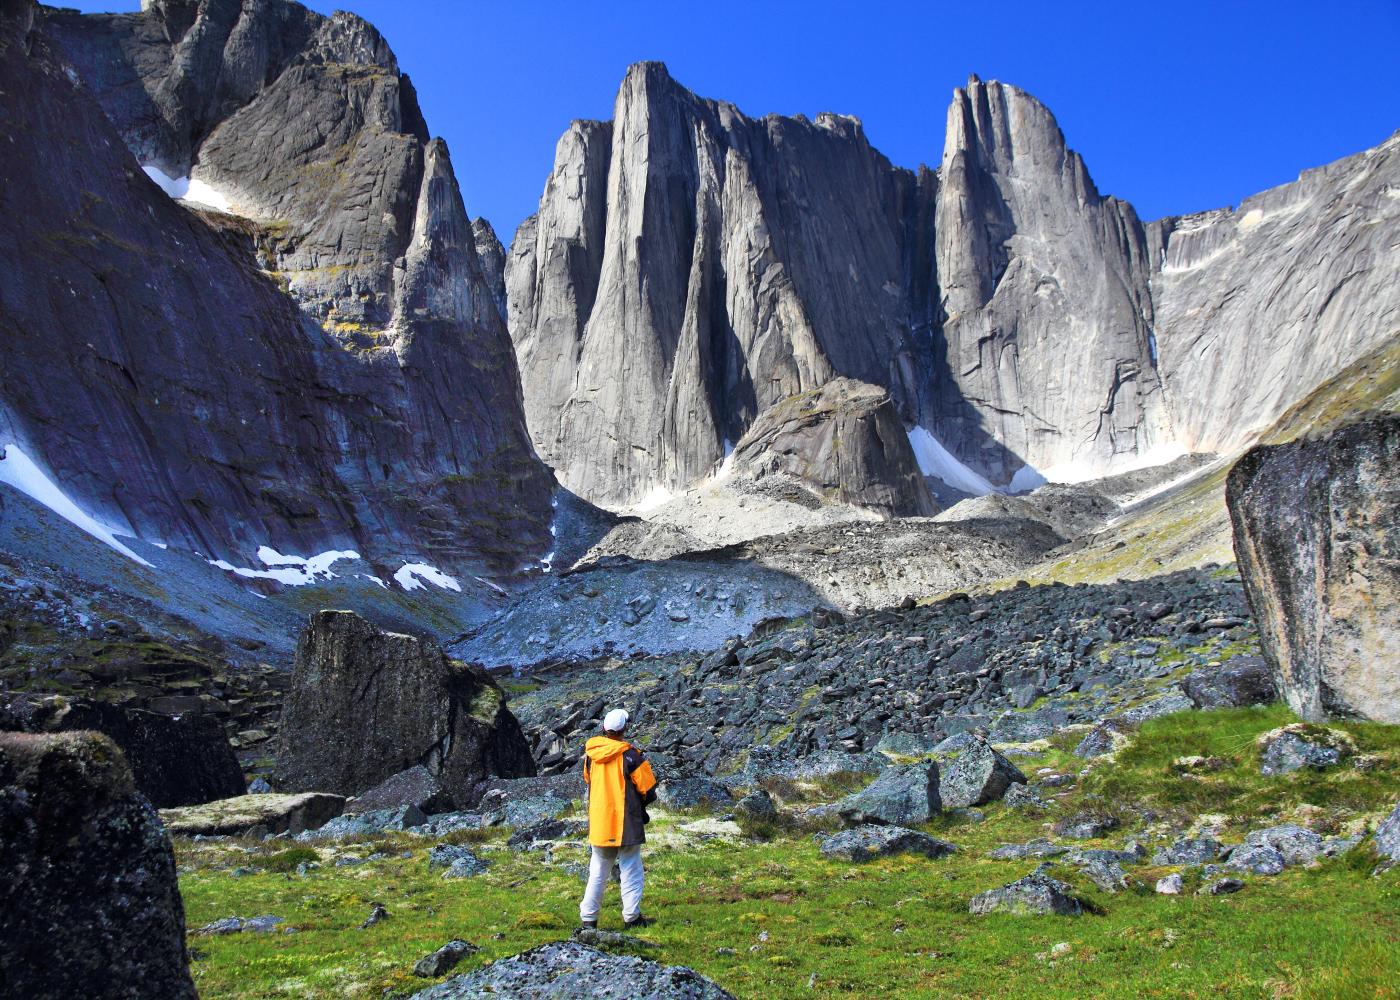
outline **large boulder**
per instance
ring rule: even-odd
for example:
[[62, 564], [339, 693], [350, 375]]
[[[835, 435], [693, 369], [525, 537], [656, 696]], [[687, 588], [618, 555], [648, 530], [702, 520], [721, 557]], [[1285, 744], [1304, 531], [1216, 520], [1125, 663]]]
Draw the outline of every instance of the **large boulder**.
[[99, 731], [111, 738], [124, 753], [138, 790], [158, 808], [184, 806], [240, 795], [247, 789], [241, 766], [220, 722], [211, 715], [191, 714], [172, 716], [82, 699], [51, 697], [36, 703], [21, 702], [12, 706], [11, 716], [25, 732]]
[[889, 393], [884, 389], [847, 378], [836, 378], [816, 389], [782, 399], [761, 413], [735, 447], [731, 469], [759, 477], [779, 472], [793, 477], [822, 494], [889, 516], [931, 516], [938, 512]]
[[313, 615], [298, 645], [279, 734], [277, 787], [290, 791], [330, 791], [345, 795], [359, 794], [420, 763], [458, 805], [470, 801], [476, 784], [491, 775], [510, 777], [534, 775], [535, 768], [529, 745], [500, 688], [482, 668], [450, 660], [434, 643], [411, 636], [383, 631], [350, 611], [323, 611]]
[[839, 832], [823, 838], [820, 843], [821, 853], [828, 858], [862, 862], [896, 854], [913, 853], [936, 859], [955, 852], [957, 846], [917, 831], [894, 825], [865, 825]]
[[664, 965], [630, 955], [614, 955], [575, 941], [557, 941], [502, 959], [414, 994], [411, 1000], [462, 1000], [486, 996], [510, 997], [514, 1000], [551, 1000], [608, 996], [646, 998], [650, 1000], [734, 1000], [731, 994], [687, 967]]
[[1242, 707], [1273, 702], [1278, 696], [1269, 664], [1262, 657], [1249, 655], [1237, 655], [1219, 667], [1201, 669], [1190, 674], [1185, 681], [1186, 694], [1198, 708]]
[[1389, 859], [1400, 861], [1400, 802], [1395, 808], [1376, 828], [1374, 835], [1374, 845], [1378, 854]]
[[1323, 438], [1252, 449], [1230, 470], [1226, 496], [1234, 529], [1235, 550], [1246, 593], [1260, 632], [1262, 650], [1290, 707], [1305, 719], [1317, 721], [1333, 715], [1354, 716], [1400, 724], [1400, 416], [1390, 415], [1353, 424]]
[[429, 814], [444, 811], [452, 806], [451, 797], [447, 795], [439, 779], [421, 764], [400, 772], [362, 793], [346, 804], [347, 812], [362, 813], [412, 806]]
[[1002, 912], [1018, 915], [1044, 915], [1048, 914], [1079, 916], [1082, 912], [1082, 904], [1074, 897], [1072, 886], [1036, 871], [1003, 887], [986, 891], [974, 897], [969, 903], [969, 912], [975, 915]]
[[843, 799], [836, 809], [842, 817], [855, 822], [887, 824], [902, 826], [926, 822], [942, 810], [939, 787], [939, 771], [936, 763], [928, 762], [904, 767], [892, 767], [884, 771], [866, 788]]
[[241, 836], [253, 833], [275, 834], [285, 832], [293, 835], [318, 828], [342, 814], [346, 800], [341, 796], [328, 793], [291, 793], [250, 794], [203, 804], [161, 811], [161, 818], [170, 834], [189, 836]]
[[109, 738], [89, 731], [48, 735], [0, 733], [0, 919], [0, 992], [9, 997], [155, 997], [196, 1000], [185, 950], [185, 921], [170, 842], [153, 808], [137, 790], [130, 769], [116, 745]]
[[1000, 799], [1013, 783], [1025, 784], [1026, 779], [1023, 773], [1005, 757], [981, 739], [974, 739], [968, 743], [944, 774], [939, 790], [945, 808], [960, 808], [979, 805]]

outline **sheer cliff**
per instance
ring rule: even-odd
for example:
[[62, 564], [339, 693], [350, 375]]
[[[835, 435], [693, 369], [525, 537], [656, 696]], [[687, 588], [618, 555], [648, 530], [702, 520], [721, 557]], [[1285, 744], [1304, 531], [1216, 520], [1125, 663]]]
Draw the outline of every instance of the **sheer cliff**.
[[531, 437], [565, 484], [586, 498], [617, 509], [703, 480], [766, 407], [842, 376], [884, 387], [915, 442], [923, 470], [965, 490], [1026, 489], [1048, 479], [1082, 480], [1192, 452], [1236, 449], [1334, 371], [1397, 332], [1400, 210], [1395, 139], [1226, 211], [1143, 224], [1129, 203], [1100, 193], [1048, 109], [1017, 87], [972, 78], [953, 94], [939, 170], [896, 168], [870, 146], [857, 120], [840, 116], [747, 118], [731, 105], [696, 97], [652, 63], [633, 66], [620, 87], [612, 122], [575, 122], [561, 139], [538, 213], [522, 224], [506, 257], [507, 312], [520, 364]]
[[487, 228], [472, 228], [443, 142], [430, 139], [408, 81], [375, 29], [349, 14], [326, 18], [283, 0], [153, 0], [137, 15], [83, 15], [7, 0], [0, 26], [0, 137], [7, 173], [0, 199], [0, 318], [7, 355], [0, 377], [0, 446], [15, 446], [88, 514], [117, 530], [241, 566], [255, 565], [260, 548], [303, 555], [355, 549], [386, 579], [406, 564], [427, 563], [450, 572], [509, 573], [548, 548], [551, 483], [526, 434], [516, 363], [501, 312]]

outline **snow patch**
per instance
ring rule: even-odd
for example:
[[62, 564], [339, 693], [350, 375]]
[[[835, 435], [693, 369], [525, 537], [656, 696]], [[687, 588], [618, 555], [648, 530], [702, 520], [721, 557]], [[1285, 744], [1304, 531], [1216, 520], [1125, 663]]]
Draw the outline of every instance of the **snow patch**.
[[985, 478], [969, 468], [944, 447], [932, 433], [922, 426], [917, 426], [908, 432], [909, 440], [920, 470], [925, 476], [934, 476], [953, 488], [963, 492], [980, 496], [1000, 491]]
[[1049, 480], [1031, 465], [1027, 464], [1021, 467], [1013, 476], [1005, 492], [1012, 494], [1020, 494], [1030, 492], [1047, 484]]
[[222, 212], [233, 214], [231, 203], [226, 194], [200, 179], [185, 177], [173, 178], [154, 165], [144, 165], [142, 169], [167, 195], [173, 199], [218, 210]]
[[45, 472], [16, 445], [9, 444], [0, 449], [0, 481], [10, 485], [123, 555], [146, 567], [154, 568], [153, 564], [140, 556], [116, 539], [117, 530], [102, 523], [85, 512], [60, 489]]
[[440, 588], [460, 592], [462, 588], [456, 579], [427, 564], [419, 563], [407, 563], [394, 573], [394, 580], [407, 592], [422, 588], [429, 583]]
[[340, 560], [359, 560], [359, 553], [351, 550], [332, 550], [307, 558], [282, 554], [269, 546], [263, 545], [257, 551], [258, 559], [269, 569], [259, 569], [235, 566], [224, 560], [208, 560], [210, 565], [245, 578], [256, 579], [271, 579], [290, 586], [301, 586], [336, 578], [336, 574], [330, 571], [331, 565]]
[[483, 584], [502, 595], [508, 595], [508, 591], [504, 588], [491, 581], [479, 576], [474, 576], [473, 579]]
[[356, 574], [360, 578], [367, 579], [383, 589], [387, 589], [388, 585], [384, 580], [376, 576], [368, 574]]
[[1264, 214], [1262, 210], [1256, 208], [1248, 211], [1240, 218], [1238, 225], [1241, 230], [1247, 231], [1252, 229], [1259, 225], [1264, 219]]

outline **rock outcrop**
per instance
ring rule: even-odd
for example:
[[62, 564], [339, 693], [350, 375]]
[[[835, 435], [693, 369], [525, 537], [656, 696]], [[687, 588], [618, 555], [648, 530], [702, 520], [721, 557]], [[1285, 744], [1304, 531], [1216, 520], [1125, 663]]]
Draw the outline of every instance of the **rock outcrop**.
[[415, 765], [424, 765], [459, 806], [470, 801], [475, 785], [489, 776], [518, 777], [536, 773], [530, 749], [499, 685], [480, 667], [451, 660], [428, 640], [382, 631], [352, 612], [322, 611], [313, 616], [297, 647], [291, 686], [284, 703], [275, 785], [287, 791], [330, 791], [345, 795], [360, 793]]
[[162, 810], [161, 819], [172, 835], [241, 836], [287, 833], [294, 834], [317, 829], [342, 814], [346, 801], [343, 796], [322, 792], [305, 792], [293, 794], [266, 793], [243, 795], [193, 806]]
[[734, 474], [748, 474], [757, 478], [776, 473], [790, 475], [822, 496], [877, 512], [885, 517], [932, 516], [938, 509], [921, 474], [907, 436], [886, 390], [844, 378], [836, 378], [816, 389], [781, 400], [762, 412], [736, 445], [728, 469]]
[[8, 171], [0, 202], [0, 325], [7, 347], [0, 379], [0, 447], [14, 444], [89, 515], [126, 533], [250, 567], [261, 546], [306, 557], [328, 550], [360, 552], [386, 580], [407, 562], [507, 575], [548, 548], [551, 484], [526, 435], [515, 364], [483, 248], [464, 210], [444, 144], [430, 140], [410, 84], [377, 31], [349, 13], [323, 17], [291, 2], [152, 0], [140, 13], [91, 16], [16, 3], [0, 19], [0, 104]]
[[122, 754], [108, 738], [88, 731], [51, 735], [0, 733], [0, 890], [0, 980], [7, 997], [143, 997], [196, 998], [185, 950], [185, 921], [170, 842], [153, 808], [137, 791]]
[[247, 789], [242, 769], [222, 725], [213, 716], [194, 714], [171, 716], [81, 699], [49, 698], [37, 704], [18, 704], [9, 713], [25, 732], [98, 731], [112, 739], [123, 752], [138, 790], [157, 808], [185, 806], [241, 795]]
[[606, 995], [644, 997], [650, 1000], [734, 1000], [731, 994], [692, 970], [681, 966], [667, 966], [631, 955], [615, 955], [575, 941], [556, 941], [500, 960], [412, 995], [412, 1000], [455, 1000], [492, 995], [508, 996], [520, 1000], [542, 1000], [561, 997], [588, 997]]
[[1018, 87], [973, 78], [953, 95], [939, 170], [894, 168], [869, 145], [855, 118], [747, 118], [730, 104], [698, 98], [676, 83], [658, 63], [634, 65], [619, 90], [613, 122], [575, 122], [561, 139], [538, 213], [519, 228], [507, 260], [508, 319], [522, 369], [527, 418], [537, 449], [579, 495], [617, 509], [662, 491], [673, 493], [709, 476], [763, 410], [842, 375], [885, 388], [905, 429], [929, 437], [929, 472], [962, 493], [1032, 488], [1046, 478], [1078, 481], [1192, 452], [1236, 449], [1327, 377], [1396, 333], [1400, 261], [1393, 249], [1400, 205], [1393, 197], [1400, 137], [1224, 211], [1142, 224], [1128, 202], [1101, 195], [1048, 109]]
[[731, 104], [699, 98], [679, 85], [658, 62], [631, 67], [618, 93], [612, 123], [576, 122], [560, 141], [538, 213], [518, 229], [506, 264], [510, 321], [528, 401], [527, 416], [535, 446], [569, 489], [603, 506], [630, 507], [658, 487], [672, 492], [712, 472], [760, 411], [780, 399], [816, 388], [837, 374], [892, 388], [903, 411], [917, 400], [905, 276], [922, 251], [906, 224], [932, 192], [872, 149], [858, 120], [842, 116], [748, 119]]
[[1400, 467], [1400, 417], [1389, 415], [1345, 426], [1324, 438], [1256, 448], [1245, 455], [1231, 471], [1226, 486], [1237, 557], [1249, 602], [1260, 629], [1262, 651], [1273, 669], [1278, 689], [1300, 717], [1316, 721], [1331, 716], [1355, 716], [1390, 723], [1400, 723], [1400, 510], [1397, 471]]

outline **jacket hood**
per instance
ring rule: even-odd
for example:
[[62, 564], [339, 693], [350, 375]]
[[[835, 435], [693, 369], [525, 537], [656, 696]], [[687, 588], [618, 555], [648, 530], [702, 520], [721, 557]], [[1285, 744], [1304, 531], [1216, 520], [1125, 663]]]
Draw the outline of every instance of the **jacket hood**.
[[585, 752], [594, 764], [601, 764], [616, 758], [630, 748], [630, 744], [622, 740], [617, 740], [607, 736], [596, 736], [589, 739], [585, 746]]

